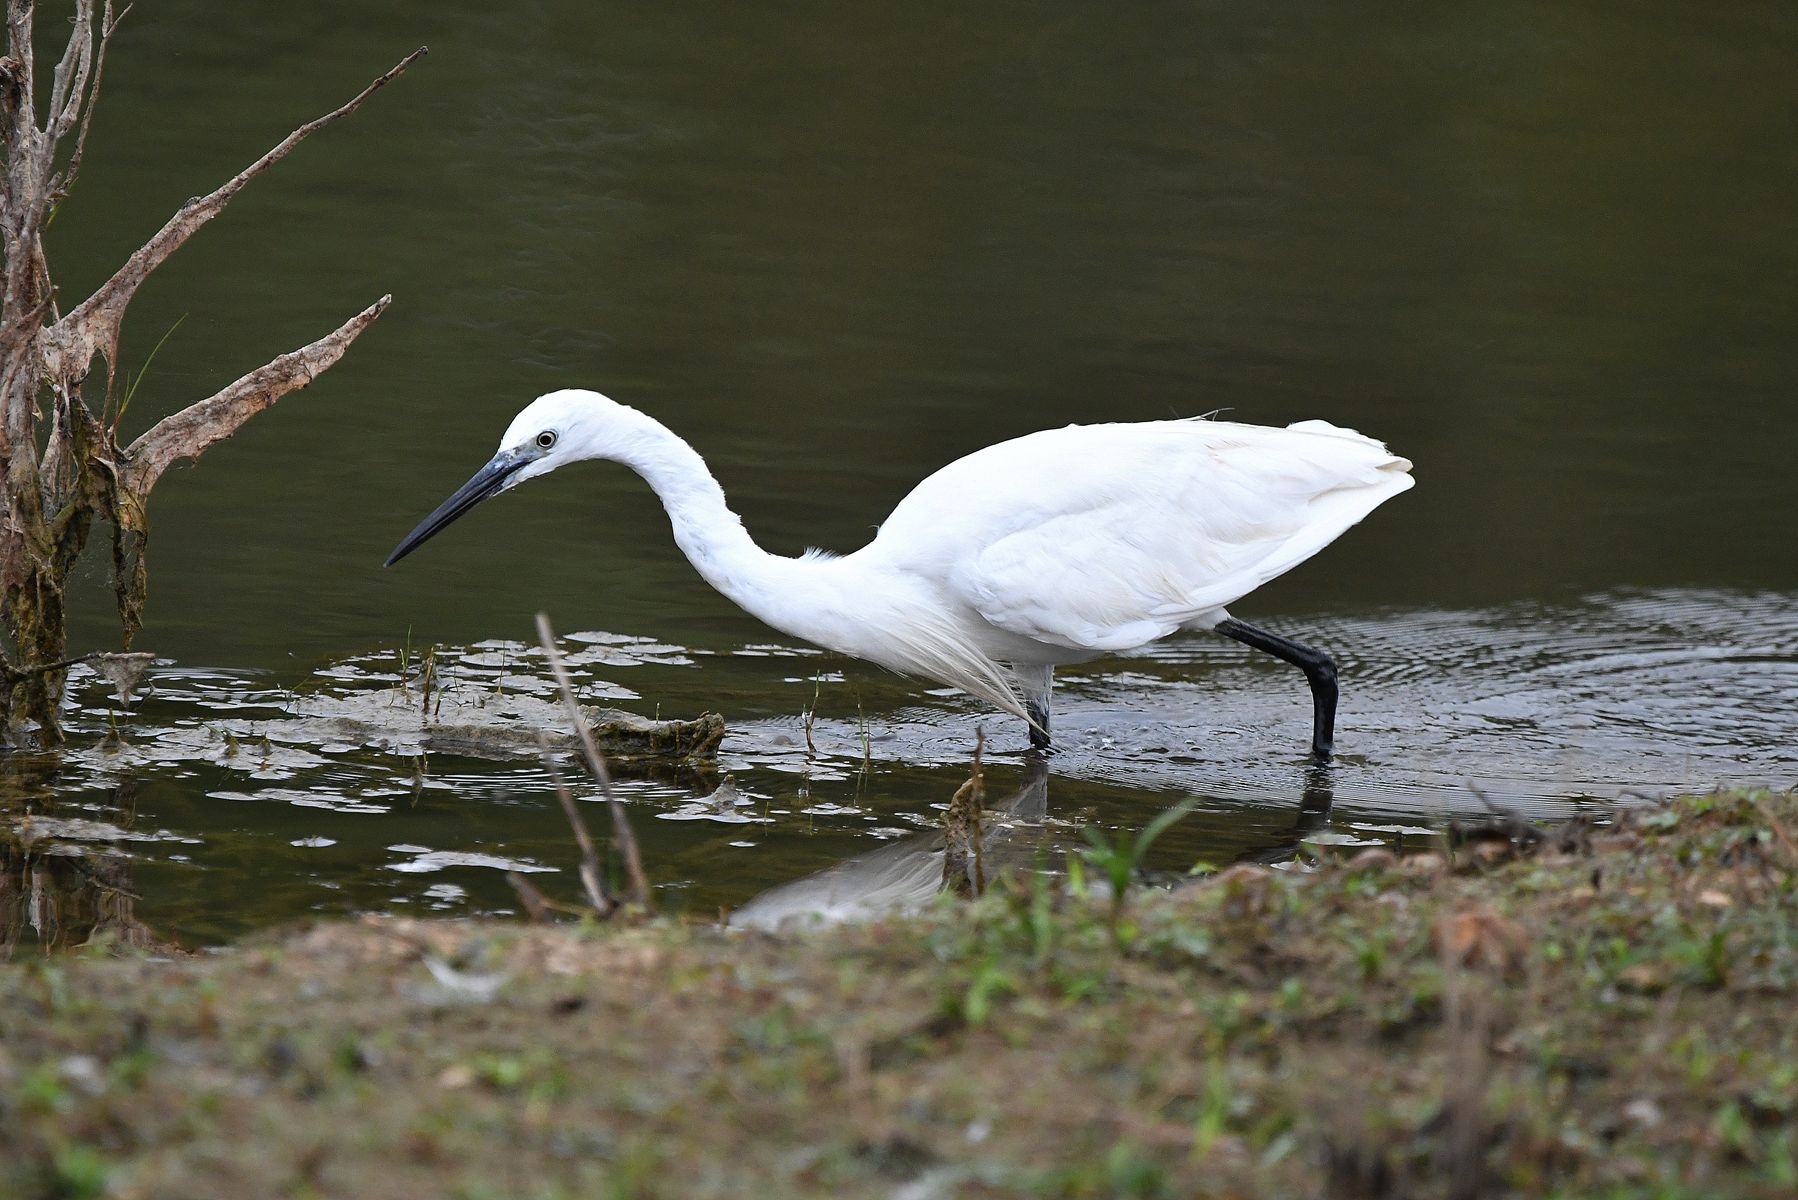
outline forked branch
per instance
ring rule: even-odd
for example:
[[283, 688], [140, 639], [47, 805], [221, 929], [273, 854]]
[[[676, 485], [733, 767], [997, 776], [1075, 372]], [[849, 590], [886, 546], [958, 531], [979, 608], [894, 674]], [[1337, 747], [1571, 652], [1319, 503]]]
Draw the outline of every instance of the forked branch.
[[0, 741], [22, 745], [34, 726], [39, 745], [59, 742], [62, 693], [69, 663], [65, 582], [97, 521], [112, 522], [116, 595], [126, 644], [138, 630], [146, 595], [147, 495], [169, 465], [196, 458], [288, 393], [305, 387], [336, 362], [390, 301], [384, 297], [324, 337], [250, 372], [212, 396], [157, 423], [123, 451], [118, 445], [116, 423], [99, 420], [82, 392], [96, 355], [106, 358], [110, 386], [125, 309], [149, 275], [247, 185], [318, 130], [349, 115], [425, 53], [421, 47], [338, 108], [298, 128], [216, 190], [186, 203], [93, 294], [65, 314], [61, 314], [42, 239], [56, 204], [68, 195], [80, 168], [111, 38], [122, 15], [111, 0], [73, 0], [67, 39], [43, 88], [34, 61], [34, 0], [5, 0], [6, 49], [0, 60], [0, 241], [4, 241], [0, 327]]
[[96, 353], [105, 356], [110, 374], [115, 367], [122, 316], [132, 297], [148, 276], [195, 232], [220, 213], [247, 184], [282, 159], [310, 135], [356, 111], [372, 94], [396, 78], [428, 50], [422, 46], [375, 80], [344, 105], [296, 129], [265, 154], [211, 193], [188, 201], [96, 291], [44, 334], [45, 373], [52, 379], [80, 378]]
[[[125, 454], [120, 483], [125, 502], [141, 502], [163, 472], [176, 461], [196, 459], [215, 443], [230, 437], [251, 417], [268, 408], [286, 394], [306, 387], [321, 373], [342, 358], [356, 338], [387, 308], [392, 297], [384, 296], [331, 333], [303, 347], [280, 356], [209, 397], [164, 418], [131, 443]], [[120, 514], [130, 524], [129, 515]]]
[[[130, 11], [130, 5], [115, 15], [112, 6], [112, 0], [106, 0], [101, 21], [99, 38], [93, 54], [91, 87], [83, 79], [77, 86], [59, 121], [56, 137], [63, 138], [74, 126], [78, 114], [79, 122], [74, 148], [66, 165], [52, 179], [49, 190], [49, 203], [58, 204], [67, 197], [79, 172], [92, 119], [101, 85], [106, 52], [112, 35], [120, 22]], [[85, 8], [80, 15], [88, 21], [88, 36], [91, 40], [91, 11]]]

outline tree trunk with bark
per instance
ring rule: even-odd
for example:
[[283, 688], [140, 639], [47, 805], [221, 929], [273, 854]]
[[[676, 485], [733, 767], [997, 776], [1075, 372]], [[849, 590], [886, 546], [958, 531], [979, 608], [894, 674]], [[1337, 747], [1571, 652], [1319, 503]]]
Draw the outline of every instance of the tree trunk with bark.
[[[6, 744], [20, 745], [33, 731], [44, 745], [60, 741], [59, 709], [68, 665], [64, 584], [97, 519], [111, 524], [118, 607], [127, 647], [140, 626], [146, 585], [147, 496], [167, 466], [197, 457], [285, 394], [304, 387], [338, 360], [391, 301], [386, 295], [325, 336], [253, 370], [215, 394], [171, 415], [123, 447], [118, 439], [122, 404], [114, 385], [122, 317], [138, 288], [159, 265], [247, 185], [312, 133], [348, 115], [426, 51], [417, 50], [341, 107], [300, 127], [212, 193], [188, 201], [93, 294], [63, 314], [41, 239], [49, 217], [73, 186], [97, 101], [106, 50], [117, 23], [111, 0], [75, 0], [70, 36], [44, 93], [33, 62], [33, 0], [7, 0], [7, 52], [0, 60], [0, 130], [4, 135], [4, 179], [0, 183], [0, 231], [4, 252], [4, 306], [0, 321], [0, 614], [5, 643], [0, 649], [0, 724]], [[96, 358], [105, 361], [105, 393], [91, 404], [85, 389]]]

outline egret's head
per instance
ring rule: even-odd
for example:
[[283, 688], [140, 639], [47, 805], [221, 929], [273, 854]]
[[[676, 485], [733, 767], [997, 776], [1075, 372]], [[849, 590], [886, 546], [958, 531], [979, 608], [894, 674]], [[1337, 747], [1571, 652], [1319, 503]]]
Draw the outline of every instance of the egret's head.
[[568, 389], [544, 394], [520, 411], [502, 436], [495, 461], [509, 455], [519, 464], [497, 488], [499, 492], [578, 460], [608, 456], [615, 443], [627, 432], [634, 411], [599, 393], [590, 390]]
[[385, 562], [389, 567], [478, 504], [529, 479], [544, 475], [572, 461], [609, 456], [616, 443], [629, 432], [630, 417], [635, 412], [596, 392], [573, 389], [547, 393], [526, 406], [509, 425], [493, 458], [424, 520], [398, 545]]

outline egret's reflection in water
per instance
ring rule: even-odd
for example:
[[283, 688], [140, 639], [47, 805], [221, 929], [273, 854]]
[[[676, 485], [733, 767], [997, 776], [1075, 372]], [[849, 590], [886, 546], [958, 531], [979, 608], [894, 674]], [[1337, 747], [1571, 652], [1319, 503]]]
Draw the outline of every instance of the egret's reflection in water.
[[[957, 821], [946, 821], [947, 829], [919, 834], [845, 860], [819, 872], [763, 891], [730, 915], [730, 925], [774, 931], [917, 911], [940, 892], [973, 893], [1005, 874], [1028, 870], [1056, 870], [1067, 853], [1069, 826], [1049, 822], [1050, 762], [1034, 754], [1027, 762], [1024, 782], [999, 804], [985, 810], [964, 836], [956, 832]], [[1272, 864], [1293, 859], [1304, 840], [1326, 826], [1333, 803], [1331, 767], [1314, 766], [1305, 771], [1292, 825], [1237, 855], [1236, 861]]]
[[1236, 862], [1274, 864], [1291, 860], [1296, 856], [1303, 841], [1326, 827], [1334, 804], [1332, 775], [1333, 767], [1318, 764], [1307, 771], [1294, 822], [1287, 836], [1268, 841], [1265, 845], [1245, 850], [1237, 855]]

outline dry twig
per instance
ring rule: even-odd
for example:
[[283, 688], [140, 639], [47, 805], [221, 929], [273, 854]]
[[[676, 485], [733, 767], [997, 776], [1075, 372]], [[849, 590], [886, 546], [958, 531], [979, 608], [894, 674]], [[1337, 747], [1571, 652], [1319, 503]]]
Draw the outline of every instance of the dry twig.
[[616, 797], [607, 766], [576, 700], [571, 681], [554, 640], [554, 635], [546, 613], [538, 613], [536, 620], [538, 633], [566, 709], [578, 735], [589, 770], [600, 786], [610, 808], [615, 840], [624, 863], [630, 891], [628, 901], [646, 912], [653, 911], [650, 888], [643, 867], [639, 848], [621, 803]]
[[505, 877], [526, 910], [529, 919], [534, 923], [544, 923], [548, 918], [552, 902], [522, 874], [517, 871], [508, 871]]
[[539, 744], [544, 763], [549, 772], [560, 803], [570, 824], [581, 855], [579, 874], [590, 905], [601, 918], [610, 917], [620, 905], [605, 884], [603, 866], [596, 848], [575, 800], [563, 779], [546, 736], [539, 732]]
[[944, 887], [959, 894], [979, 895], [984, 893], [987, 881], [984, 868], [982, 815], [984, 800], [983, 762], [984, 726], [977, 726], [975, 748], [970, 776], [955, 792], [945, 813], [943, 879]]

